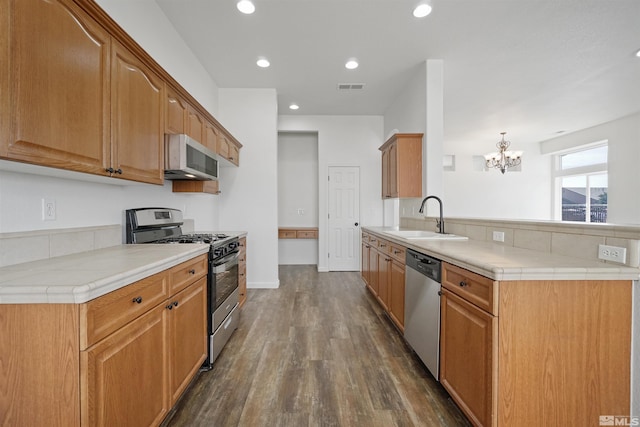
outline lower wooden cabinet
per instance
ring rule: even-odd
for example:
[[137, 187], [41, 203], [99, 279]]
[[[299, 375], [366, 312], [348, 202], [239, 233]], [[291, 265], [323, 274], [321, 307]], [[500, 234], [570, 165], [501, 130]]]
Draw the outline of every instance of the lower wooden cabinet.
[[162, 304], [138, 318], [85, 351], [81, 352], [81, 410], [83, 426], [148, 426], [160, 424], [170, 408], [168, 386], [167, 364], [168, 360], [167, 345], [167, 325], [168, 311]]
[[243, 306], [246, 301], [247, 297], [247, 284], [246, 261], [246, 237], [239, 238], [239, 251], [238, 270], [239, 306]]
[[494, 395], [494, 385], [497, 380], [497, 318], [443, 288], [441, 299], [440, 369], [440, 382], [474, 424], [480, 426], [495, 426], [496, 402]]
[[5, 366], [0, 371], [0, 425], [65, 427], [76, 426], [158, 426], [196, 373], [207, 356], [207, 330], [206, 253], [183, 263], [83, 304], [0, 304], [0, 365]]
[[404, 330], [405, 259], [405, 248], [389, 241], [379, 238], [373, 234], [363, 233], [362, 240], [362, 277], [367, 287], [375, 297], [397, 327], [402, 331]]

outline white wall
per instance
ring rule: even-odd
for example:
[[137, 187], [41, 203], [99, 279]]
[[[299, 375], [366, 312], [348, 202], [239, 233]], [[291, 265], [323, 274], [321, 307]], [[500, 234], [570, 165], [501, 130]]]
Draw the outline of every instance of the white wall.
[[640, 162], [640, 113], [630, 116], [539, 143], [543, 153], [549, 154], [586, 144], [608, 140], [608, 222], [619, 224], [640, 224], [640, 216]]
[[225, 181], [221, 181], [220, 209], [220, 226], [228, 230], [248, 230], [247, 243], [247, 286], [251, 288], [271, 288], [279, 286], [278, 271], [278, 241], [277, 236], [278, 216], [277, 147], [277, 96], [274, 89], [219, 89], [220, 116], [226, 127], [243, 145], [240, 155], [240, 167], [222, 168], [221, 173]]
[[[318, 227], [318, 190], [319, 186], [318, 159], [318, 133], [282, 132], [278, 136], [278, 225], [286, 227]], [[318, 239], [279, 239], [279, 264], [283, 265], [304, 264], [318, 264]]]
[[97, 0], [98, 5], [106, 11], [144, 50], [194, 97], [208, 111], [217, 118], [218, 112], [217, 85], [169, 21], [167, 17], [154, 0], [137, 0], [133, 1], [111, 0]]
[[318, 271], [328, 271], [327, 248], [327, 195], [328, 190], [327, 179], [329, 166], [347, 166], [351, 165], [360, 167], [360, 224], [371, 226], [382, 225], [381, 176], [380, 152], [378, 149], [384, 141], [382, 116], [279, 116], [278, 131], [318, 132], [319, 192], [318, 206], [319, 210], [319, 256]]
[[[148, 206], [174, 207], [185, 211], [185, 217], [195, 219], [195, 228], [217, 230], [220, 226], [217, 219], [218, 197], [209, 195], [173, 194], [169, 182], [162, 186], [140, 184], [121, 186], [12, 172], [0, 171], [0, 232], [7, 232], [118, 224], [122, 223], [123, 211], [128, 208]], [[120, 25], [164, 68], [207, 109], [213, 114], [218, 114], [217, 86], [181, 39], [153, 0], [122, 1], [116, 0], [98, 0], [98, 4]], [[55, 199], [57, 206], [57, 220], [44, 222], [41, 218], [41, 201], [43, 197]], [[224, 176], [220, 182], [224, 188]]]

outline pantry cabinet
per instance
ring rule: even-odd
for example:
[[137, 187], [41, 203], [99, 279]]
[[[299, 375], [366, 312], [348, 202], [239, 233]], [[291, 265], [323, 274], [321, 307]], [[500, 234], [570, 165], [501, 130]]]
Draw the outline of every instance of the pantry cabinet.
[[382, 163], [382, 198], [399, 198], [422, 197], [422, 144], [423, 134], [394, 134], [380, 147]]

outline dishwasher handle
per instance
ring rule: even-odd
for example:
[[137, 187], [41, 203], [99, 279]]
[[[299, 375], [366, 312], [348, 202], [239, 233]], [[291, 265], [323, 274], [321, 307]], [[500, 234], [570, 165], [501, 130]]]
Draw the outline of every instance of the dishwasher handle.
[[441, 261], [424, 254], [419, 253], [408, 248], [406, 259], [406, 267], [411, 268], [439, 283], [441, 282]]

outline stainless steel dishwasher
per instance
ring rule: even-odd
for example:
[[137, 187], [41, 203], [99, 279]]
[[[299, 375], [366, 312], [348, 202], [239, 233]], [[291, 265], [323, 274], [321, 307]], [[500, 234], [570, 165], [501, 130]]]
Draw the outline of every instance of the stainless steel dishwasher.
[[421, 253], [407, 249], [406, 256], [405, 299], [405, 325], [404, 336], [406, 340], [435, 378], [439, 380], [439, 344], [440, 322], [440, 305], [441, 261]]

